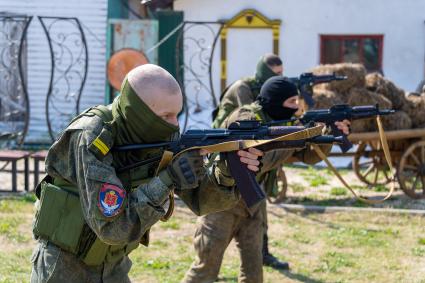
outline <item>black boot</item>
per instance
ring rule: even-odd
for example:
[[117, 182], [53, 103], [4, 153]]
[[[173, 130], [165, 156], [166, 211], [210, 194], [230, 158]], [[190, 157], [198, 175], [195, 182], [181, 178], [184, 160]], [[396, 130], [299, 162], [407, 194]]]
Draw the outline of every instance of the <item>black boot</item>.
[[263, 255], [263, 264], [264, 266], [268, 266], [278, 270], [289, 270], [289, 264], [290, 263], [281, 261], [277, 258], [271, 254], [269, 253], [268, 244], [268, 237], [266, 233], [265, 232], [263, 239], [263, 247], [262, 251]]

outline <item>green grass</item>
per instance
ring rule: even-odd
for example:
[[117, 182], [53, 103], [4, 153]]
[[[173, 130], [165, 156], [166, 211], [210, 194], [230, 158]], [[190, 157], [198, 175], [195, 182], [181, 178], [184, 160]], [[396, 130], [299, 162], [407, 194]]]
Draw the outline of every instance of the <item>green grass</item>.
[[415, 256], [420, 257], [424, 257], [425, 255], [425, 247], [416, 247], [412, 249], [412, 254]]
[[20, 197], [9, 197], [0, 199], [0, 213], [4, 213], [31, 212], [32, 210], [32, 205], [36, 200], [36, 198], [34, 194], [30, 193]]
[[318, 175], [314, 177], [310, 180], [310, 186], [314, 187], [318, 187], [319, 186], [328, 184], [327, 180], [328, 179], [322, 176]]
[[0, 221], [0, 235], [4, 235], [7, 240], [16, 242], [20, 243], [24, 243], [30, 241], [31, 239], [31, 234], [25, 233], [18, 231], [19, 226], [24, 222], [24, 218], [23, 217], [15, 216], [11, 216]]
[[369, 189], [366, 185], [350, 184], [351, 188], [355, 190], [361, 190], [370, 191], [370, 187]]
[[331, 187], [330, 193], [331, 195], [336, 196], [342, 196], [347, 195], [347, 189], [342, 187], [333, 187], [332, 189]]
[[303, 244], [309, 244], [313, 242], [307, 235], [303, 233], [297, 232], [298, 233], [294, 233], [292, 237], [296, 242]]
[[6, 253], [0, 252], [0, 282], [4, 283], [21, 282], [29, 282], [31, 270], [30, 259], [32, 251], [30, 248], [27, 248], [23, 250], [16, 250], [12, 252]]
[[378, 192], [387, 192], [389, 191], [389, 187], [385, 185], [377, 184], [379, 185], [377, 185], [373, 187], [373, 191]]
[[[390, 214], [348, 212], [328, 213], [289, 213], [275, 206], [269, 206], [269, 245], [271, 252], [279, 258], [291, 263], [291, 271], [281, 273], [270, 268], [264, 268], [264, 282], [316, 282], [421, 282], [425, 276], [422, 264], [425, 257], [425, 218], [421, 216]], [[150, 237], [150, 244], [148, 248], [141, 246], [129, 255], [133, 263], [130, 275], [132, 282], [180, 282], [196, 256], [193, 247], [192, 238], [195, 228], [196, 217], [177, 202], [177, 209], [172, 219], [165, 223], [160, 222], [153, 226]], [[35, 242], [31, 240], [31, 221], [34, 202], [23, 199], [8, 199], [5, 205], [2, 200], [0, 216], [0, 282], [28, 282], [31, 270], [29, 259]], [[219, 277], [219, 282], [237, 282], [240, 262], [237, 248], [233, 241], [226, 252]], [[320, 200], [306, 197], [305, 200], [317, 205], [332, 205], [343, 204], [347, 200], [333, 199]]]
[[315, 271], [319, 272], [334, 273], [340, 273], [343, 269], [348, 268], [354, 267], [355, 265], [355, 261], [357, 260], [353, 255], [353, 254], [337, 252], [335, 251], [330, 251], [332, 252], [327, 252], [320, 258], [321, 264]]
[[301, 173], [299, 174], [302, 176], [308, 181], [310, 186], [313, 187], [317, 187], [319, 186], [328, 184], [327, 180], [330, 176], [324, 176], [327, 175], [327, 174], [325, 170], [319, 170], [311, 166], [310, 167]]
[[304, 192], [307, 188], [301, 184], [297, 183], [292, 183], [294, 184], [290, 184], [289, 186], [292, 190], [293, 192], [297, 193]]
[[172, 218], [165, 222], [160, 222], [160, 224], [161, 228], [174, 230], [179, 230], [180, 228], [180, 224], [175, 220], [177, 219]]

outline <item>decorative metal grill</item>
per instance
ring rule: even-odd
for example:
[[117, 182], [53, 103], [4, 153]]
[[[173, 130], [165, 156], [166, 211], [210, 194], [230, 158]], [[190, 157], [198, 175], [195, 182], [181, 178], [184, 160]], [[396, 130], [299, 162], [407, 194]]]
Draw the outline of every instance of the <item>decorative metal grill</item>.
[[[211, 123], [211, 112], [217, 105], [217, 100], [214, 90], [212, 74], [212, 64], [215, 49], [220, 32], [224, 25], [219, 22], [198, 22], [186, 21], [183, 25], [180, 31], [176, 46], [177, 78], [182, 88], [184, 99], [184, 111], [181, 117], [183, 131], [189, 128], [204, 127], [210, 128]], [[183, 63], [180, 57], [180, 49], [183, 47], [184, 58]]]
[[18, 146], [22, 144], [28, 130], [29, 118], [29, 102], [26, 83], [26, 70], [24, 66], [26, 66], [26, 38], [27, 30], [32, 18], [24, 15], [5, 13], [0, 13], [0, 144], [3, 146]]
[[[38, 16], [47, 38], [51, 56], [51, 73], [48, 91], [46, 98], [46, 118], [50, 137], [53, 141], [63, 128], [64, 129], [73, 117], [79, 113], [80, 100], [87, 76], [88, 60], [88, 51], [87, 44], [84, 33], [79, 20], [76, 18], [52, 17], [42, 17]], [[63, 33], [66, 29], [67, 33]]]

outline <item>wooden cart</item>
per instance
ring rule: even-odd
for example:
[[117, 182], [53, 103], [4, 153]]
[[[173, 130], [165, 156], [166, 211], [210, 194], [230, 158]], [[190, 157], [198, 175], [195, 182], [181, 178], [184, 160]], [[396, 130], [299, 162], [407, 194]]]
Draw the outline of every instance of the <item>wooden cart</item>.
[[[394, 168], [396, 169], [396, 176], [401, 189], [410, 197], [416, 199], [420, 199], [425, 198], [425, 128], [415, 129], [389, 131], [385, 132], [388, 142]], [[329, 156], [353, 156], [353, 169], [360, 180], [369, 186], [385, 185], [390, 182], [390, 178], [389, 169], [382, 150], [378, 132], [369, 132], [365, 133], [354, 133], [349, 136], [349, 140], [353, 143], [359, 145], [355, 153], [334, 153]]]

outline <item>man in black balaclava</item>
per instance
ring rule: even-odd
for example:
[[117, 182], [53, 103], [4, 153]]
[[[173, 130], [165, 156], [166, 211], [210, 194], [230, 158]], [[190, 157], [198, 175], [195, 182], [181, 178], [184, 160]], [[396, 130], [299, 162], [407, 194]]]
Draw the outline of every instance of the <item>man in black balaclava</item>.
[[283, 70], [282, 60], [277, 55], [269, 53], [262, 56], [257, 64], [255, 74], [254, 76], [244, 78], [236, 81], [227, 87], [223, 92], [220, 98], [220, 103], [216, 110], [213, 113], [213, 128], [219, 128], [223, 121], [237, 108], [250, 103], [254, 102], [259, 93], [262, 86], [267, 79], [274, 76], [282, 76]]
[[277, 77], [277, 78], [269, 80], [264, 84], [257, 99], [259, 105], [261, 105], [263, 113], [268, 116], [267, 120], [286, 120], [292, 118], [292, 117], [298, 109], [298, 91], [296, 86], [288, 81], [282, 77], [281, 78]]
[[[206, 215], [198, 218], [194, 241], [194, 245], [197, 256], [190, 269], [186, 274], [183, 282], [214, 282], [217, 278], [225, 250], [233, 238], [241, 256], [241, 264], [238, 282], [254, 282], [259, 283], [263, 282], [263, 275], [262, 266], [269, 256], [274, 258], [271, 262], [278, 260], [268, 253], [267, 238], [265, 231], [267, 230], [267, 213], [265, 200], [253, 207], [248, 208], [244, 201], [240, 200], [234, 208], [227, 210]], [[224, 122], [221, 126], [226, 128], [232, 123], [239, 120], [260, 120], [264, 122], [275, 120], [289, 119], [298, 110], [298, 92], [296, 86], [282, 77], [275, 76], [265, 82], [256, 101], [235, 110]], [[300, 150], [275, 150], [265, 153], [261, 161], [262, 165], [261, 170], [257, 175], [257, 181], [263, 183], [269, 172], [279, 167], [288, 158], [292, 156], [301, 161], [309, 164], [313, 164], [321, 160], [312, 149], [307, 148]], [[347, 122], [336, 122], [336, 126], [346, 134], [349, 133]], [[322, 152], [329, 153], [331, 145], [321, 146]], [[287, 262], [285, 268], [289, 267]], [[263, 239], [266, 244], [263, 246]]]

